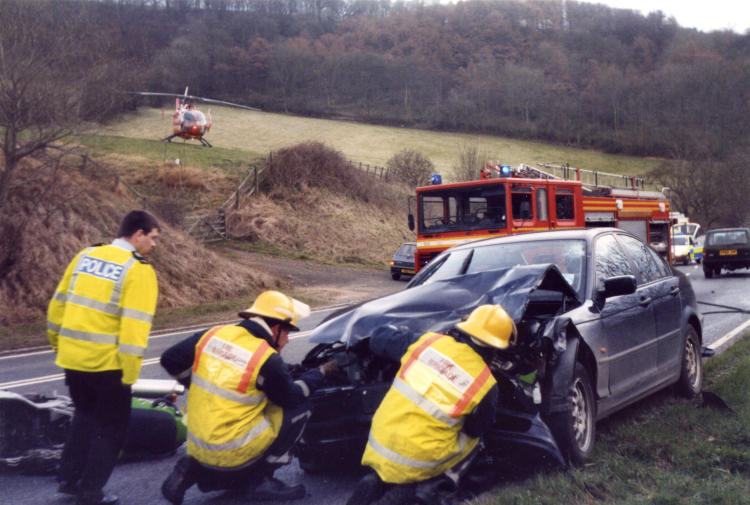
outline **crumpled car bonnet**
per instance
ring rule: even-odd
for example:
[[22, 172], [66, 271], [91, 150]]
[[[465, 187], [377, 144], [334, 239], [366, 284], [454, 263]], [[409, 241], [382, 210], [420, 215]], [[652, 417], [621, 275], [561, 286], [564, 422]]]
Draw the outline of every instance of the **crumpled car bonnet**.
[[488, 304], [500, 304], [516, 322], [520, 321], [528, 305], [531, 293], [539, 289], [556, 291], [580, 304], [577, 293], [564, 278], [557, 267], [552, 264], [518, 266], [464, 275], [411, 287], [390, 295], [370, 301], [323, 323], [312, 331], [310, 341], [317, 343], [332, 343], [340, 340], [350, 346], [371, 335], [374, 329], [385, 324], [403, 326], [419, 334], [429, 331], [445, 331], [460, 321], [479, 305]]

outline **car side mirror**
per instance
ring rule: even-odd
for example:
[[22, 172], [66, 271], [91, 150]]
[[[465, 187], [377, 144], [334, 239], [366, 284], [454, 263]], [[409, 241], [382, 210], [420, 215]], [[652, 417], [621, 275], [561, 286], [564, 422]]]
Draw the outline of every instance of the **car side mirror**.
[[605, 279], [603, 283], [603, 297], [606, 298], [634, 293], [637, 288], [637, 283], [635, 277], [632, 275], [624, 275], [622, 276], [616, 276]]
[[408, 226], [411, 231], [413, 231], [415, 227], [415, 223], [413, 214], [409, 213], [411, 214], [408, 214]]

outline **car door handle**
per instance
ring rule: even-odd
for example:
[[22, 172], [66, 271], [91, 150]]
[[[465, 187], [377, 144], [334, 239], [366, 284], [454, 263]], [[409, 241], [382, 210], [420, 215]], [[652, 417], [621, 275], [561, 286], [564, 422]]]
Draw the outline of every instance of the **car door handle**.
[[641, 297], [639, 302], [639, 306], [640, 305], [644, 307], [648, 306], [651, 303], [652, 299], [651, 297]]
[[680, 290], [680, 288], [676, 286], [672, 288], [671, 287], [670, 294], [674, 296], [675, 295], [679, 294]]

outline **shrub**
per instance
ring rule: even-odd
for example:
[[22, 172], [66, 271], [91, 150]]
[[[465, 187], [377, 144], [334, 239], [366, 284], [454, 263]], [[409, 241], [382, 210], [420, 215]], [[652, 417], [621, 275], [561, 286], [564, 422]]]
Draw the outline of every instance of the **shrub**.
[[434, 165], [430, 160], [415, 150], [409, 149], [405, 149], [400, 151], [390, 158], [386, 164], [390, 171], [394, 173], [406, 182], [414, 187], [426, 185], [430, 183], [430, 177], [434, 171]]

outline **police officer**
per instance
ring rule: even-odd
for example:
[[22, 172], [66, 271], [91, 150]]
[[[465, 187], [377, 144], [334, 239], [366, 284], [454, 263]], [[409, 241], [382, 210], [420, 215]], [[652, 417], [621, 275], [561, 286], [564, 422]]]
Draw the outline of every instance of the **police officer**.
[[370, 340], [370, 348], [374, 353], [402, 363], [391, 386], [373, 417], [369, 437], [361, 462], [373, 470], [360, 481], [348, 503], [360, 505], [381, 499], [389, 503], [411, 503], [414, 498], [425, 504], [438, 504], [446, 492], [455, 491], [462, 476], [466, 473], [481, 447], [481, 437], [494, 426], [498, 397], [498, 386], [488, 366], [496, 350], [508, 348], [516, 339], [516, 328], [514, 322], [500, 305], [482, 305], [473, 310], [467, 319], [459, 323], [446, 334], [428, 332], [421, 336], [389, 325], [376, 329]]
[[157, 301], [158, 289], [155, 272], [144, 256], [153, 249], [160, 230], [157, 220], [146, 211], [138, 210], [129, 213], [122, 219], [117, 238], [110, 244], [90, 247], [78, 253], [68, 266], [49, 304], [47, 330], [50, 343], [57, 353], [56, 364], [65, 370], [65, 378], [75, 409], [70, 432], [63, 451], [58, 478], [60, 482], [59, 492], [76, 496], [79, 505], [116, 504], [117, 496], [103, 494], [103, 489], [114, 467], [125, 437], [130, 417], [131, 387], [138, 377]]
[[277, 291], [265, 291], [258, 296], [251, 307], [239, 313], [242, 320], [236, 325], [217, 326], [207, 331], [201, 331], [163, 352], [161, 363], [170, 374], [189, 387], [187, 402], [188, 422], [187, 456], [181, 458], [162, 486], [162, 495], [173, 504], [180, 505], [187, 489], [196, 483], [201, 491], [238, 488], [254, 500], [289, 500], [303, 498], [306, 492], [302, 485], [290, 486], [272, 476], [276, 469], [291, 461], [290, 451], [299, 438], [311, 414], [310, 393], [322, 384], [324, 375], [339, 369], [333, 361], [308, 371], [295, 381], [279, 353], [288, 341], [288, 332], [298, 330], [297, 321], [310, 314], [308, 306]]

